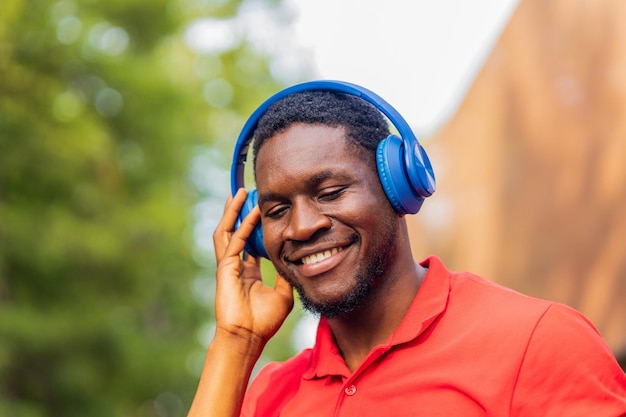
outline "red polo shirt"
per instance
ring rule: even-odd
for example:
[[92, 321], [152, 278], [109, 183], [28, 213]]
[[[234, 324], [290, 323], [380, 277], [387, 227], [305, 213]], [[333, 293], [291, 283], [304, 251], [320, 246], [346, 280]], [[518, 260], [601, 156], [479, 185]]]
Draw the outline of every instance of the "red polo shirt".
[[286, 362], [267, 365], [252, 383], [244, 401], [242, 416], [442, 416], [450, 416], [607, 417], [626, 416], [626, 377], [609, 349], [593, 325], [578, 312], [563, 305], [525, 296], [469, 273], [454, 273], [447, 270], [438, 258], [432, 256], [421, 263], [429, 272], [402, 322], [385, 343], [374, 348], [354, 373], [349, 371], [335, 344], [327, 320], [320, 320], [315, 347], [304, 351]]

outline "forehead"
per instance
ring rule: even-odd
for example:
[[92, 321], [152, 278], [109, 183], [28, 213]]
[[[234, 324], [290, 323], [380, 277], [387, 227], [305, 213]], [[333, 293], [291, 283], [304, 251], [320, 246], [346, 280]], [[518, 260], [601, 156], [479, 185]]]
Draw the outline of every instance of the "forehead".
[[360, 166], [368, 166], [360, 152], [355, 151], [358, 146], [349, 145], [343, 128], [324, 125], [314, 125], [298, 123], [268, 139], [259, 150], [256, 159], [256, 176], [257, 188], [263, 187], [266, 183], [278, 180], [297, 180], [306, 175], [313, 175], [314, 172], [321, 171], [349, 169], [359, 171]]

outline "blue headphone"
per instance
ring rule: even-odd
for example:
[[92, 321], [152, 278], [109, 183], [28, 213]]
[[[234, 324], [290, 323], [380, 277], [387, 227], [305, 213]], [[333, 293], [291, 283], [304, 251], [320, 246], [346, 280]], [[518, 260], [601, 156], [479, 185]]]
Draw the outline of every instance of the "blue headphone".
[[[320, 80], [301, 83], [287, 88], [271, 96], [255, 110], [244, 125], [236, 142], [231, 169], [231, 190], [233, 195], [244, 186], [244, 169], [249, 147], [259, 120], [272, 104], [293, 93], [318, 90], [337, 92], [359, 97], [373, 105], [387, 117], [399, 132], [400, 137], [391, 135], [381, 141], [377, 147], [376, 156], [379, 177], [383, 188], [393, 208], [400, 214], [413, 214], [418, 212], [425, 198], [431, 195], [435, 190], [435, 178], [429, 158], [405, 120], [392, 106], [376, 94], [360, 86], [348, 82]], [[269, 258], [263, 243], [262, 229], [259, 222], [246, 242], [245, 250], [252, 256]], [[250, 190], [235, 226], [238, 228], [242, 220], [257, 204], [257, 190]]]

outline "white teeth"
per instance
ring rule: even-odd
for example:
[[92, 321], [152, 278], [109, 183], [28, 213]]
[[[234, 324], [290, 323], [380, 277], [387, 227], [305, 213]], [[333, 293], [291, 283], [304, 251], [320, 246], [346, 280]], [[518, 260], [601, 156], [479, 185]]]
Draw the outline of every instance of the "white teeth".
[[310, 264], [314, 263], [319, 262], [337, 253], [343, 249], [341, 248], [335, 248], [328, 250], [307, 256], [303, 258], [301, 260], [303, 264]]

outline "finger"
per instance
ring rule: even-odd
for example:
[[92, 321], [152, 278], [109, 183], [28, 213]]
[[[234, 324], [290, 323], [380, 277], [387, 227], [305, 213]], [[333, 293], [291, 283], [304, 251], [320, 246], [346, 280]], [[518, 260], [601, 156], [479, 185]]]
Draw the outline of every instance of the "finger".
[[227, 198], [226, 202], [224, 206], [223, 215], [226, 212], [227, 208], [232, 201], [233, 200], [233, 196], [232, 193], [230, 193]]
[[[232, 229], [232, 225], [234, 225], [241, 208], [246, 200], [247, 193], [245, 189], [241, 188], [237, 190], [234, 196], [233, 195], [229, 195], [224, 206], [224, 211], [220, 223], [232, 223], [230, 229]], [[229, 230], [229, 227], [225, 228]]]
[[232, 234], [224, 252], [224, 256], [238, 256], [243, 251], [246, 241], [249, 237], [260, 219], [260, 210], [256, 205], [243, 220], [237, 230]]
[[219, 262], [224, 253], [235, 227], [235, 224], [240, 212], [246, 197], [246, 193], [244, 189], [239, 189], [234, 197], [229, 197], [224, 207], [224, 212], [214, 232], [213, 237], [214, 247], [217, 260]]
[[231, 220], [233, 225], [243, 206], [247, 197], [247, 193], [245, 189], [241, 188], [237, 190], [234, 196], [230, 195], [227, 199], [224, 209], [222, 219], [226, 219]]

